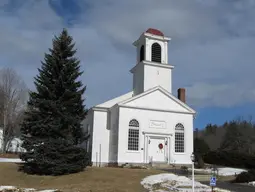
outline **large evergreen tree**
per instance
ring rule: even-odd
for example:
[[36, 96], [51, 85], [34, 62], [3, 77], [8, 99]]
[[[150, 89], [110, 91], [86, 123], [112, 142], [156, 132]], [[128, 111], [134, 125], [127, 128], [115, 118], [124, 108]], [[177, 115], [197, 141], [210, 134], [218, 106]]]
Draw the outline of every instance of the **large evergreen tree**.
[[28, 151], [20, 156], [25, 162], [22, 168], [25, 172], [36, 174], [58, 175], [72, 173], [80, 171], [84, 169], [88, 162], [87, 155], [84, 149], [79, 145], [88, 137], [84, 137], [81, 123], [87, 114], [82, 96], [85, 91], [86, 87], [82, 85], [82, 82], [78, 80], [82, 73], [80, 70], [79, 60], [73, 56], [76, 52], [72, 38], [64, 28], [61, 34], [53, 39], [53, 48], [49, 49], [49, 53], [45, 54], [45, 58], [38, 75], [35, 78], [35, 83], [36, 91], [30, 92], [30, 96], [26, 113], [21, 129], [23, 141], [23, 147]]

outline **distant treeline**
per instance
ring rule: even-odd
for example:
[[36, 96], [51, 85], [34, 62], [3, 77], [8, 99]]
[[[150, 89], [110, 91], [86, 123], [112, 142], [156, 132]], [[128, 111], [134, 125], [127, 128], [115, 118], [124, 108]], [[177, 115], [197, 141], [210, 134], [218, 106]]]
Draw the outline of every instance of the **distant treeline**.
[[240, 119], [227, 122], [226, 122], [222, 125], [215, 125], [209, 124], [202, 130], [196, 130], [194, 134], [194, 138], [198, 138], [204, 140], [206, 144], [207, 143], [210, 150], [213, 151], [217, 150], [224, 151], [234, 152], [236, 153], [255, 154], [255, 123], [251, 120], [245, 120], [240, 118]]

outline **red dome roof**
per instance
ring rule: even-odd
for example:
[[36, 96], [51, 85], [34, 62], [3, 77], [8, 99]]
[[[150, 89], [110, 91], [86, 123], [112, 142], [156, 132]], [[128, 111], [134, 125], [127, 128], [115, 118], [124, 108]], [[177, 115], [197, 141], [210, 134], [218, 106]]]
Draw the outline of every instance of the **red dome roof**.
[[164, 36], [164, 34], [160, 31], [156, 29], [150, 28], [145, 32], [147, 33], [154, 34], [152, 35]]

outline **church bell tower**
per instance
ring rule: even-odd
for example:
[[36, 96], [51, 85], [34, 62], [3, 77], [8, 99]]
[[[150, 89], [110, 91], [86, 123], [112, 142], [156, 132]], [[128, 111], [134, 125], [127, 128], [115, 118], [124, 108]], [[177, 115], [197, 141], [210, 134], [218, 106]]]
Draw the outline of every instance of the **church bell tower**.
[[133, 75], [133, 90], [134, 96], [139, 94], [147, 90], [157, 86], [160, 86], [165, 89], [170, 93], [172, 93], [172, 70], [174, 66], [168, 64], [168, 42], [172, 39], [165, 37], [163, 33], [159, 30], [150, 28], [140, 36], [138, 40], [132, 44], [137, 47], [137, 64], [130, 70]]

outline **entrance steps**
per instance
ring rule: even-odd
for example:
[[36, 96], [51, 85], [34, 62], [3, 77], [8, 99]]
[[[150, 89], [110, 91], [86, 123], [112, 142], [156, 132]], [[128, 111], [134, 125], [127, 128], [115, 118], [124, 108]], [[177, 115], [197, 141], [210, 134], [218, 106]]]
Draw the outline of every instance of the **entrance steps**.
[[165, 163], [158, 162], [155, 162], [151, 163], [144, 165], [147, 167], [154, 168], [167, 169], [168, 168], [169, 169], [175, 167], [173, 165]]

